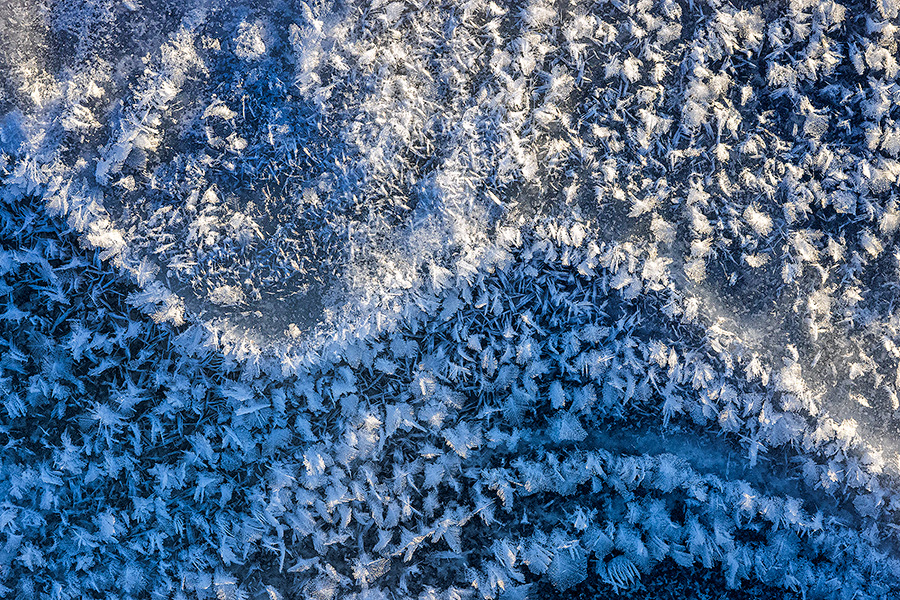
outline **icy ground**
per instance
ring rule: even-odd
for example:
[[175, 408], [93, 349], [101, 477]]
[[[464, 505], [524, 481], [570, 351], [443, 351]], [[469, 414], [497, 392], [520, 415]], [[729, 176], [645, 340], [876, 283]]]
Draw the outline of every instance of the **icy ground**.
[[6, 0], [0, 11], [0, 598], [309, 598], [335, 600], [584, 597], [900, 598], [900, 399], [900, 251], [900, 85], [900, 3], [662, 1], [398, 2]]

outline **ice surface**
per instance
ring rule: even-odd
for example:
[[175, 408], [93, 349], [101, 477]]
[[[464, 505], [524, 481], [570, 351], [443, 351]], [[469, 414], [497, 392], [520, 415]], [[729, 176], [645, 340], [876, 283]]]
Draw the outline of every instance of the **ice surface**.
[[661, 564], [677, 566], [687, 590], [715, 571], [725, 587], [767, 586], [761, 593], [833, 598], [896, 597], [900, 348], [897, 311], [900, 119], [897, 3], [775, 2], [395, 2], [11, 0], [0, 5], [0, 442], [0, 596], [62, 598], [115, 592], [123, 597], [516, 598], [541, 593], [609, 595], [649, 586]]

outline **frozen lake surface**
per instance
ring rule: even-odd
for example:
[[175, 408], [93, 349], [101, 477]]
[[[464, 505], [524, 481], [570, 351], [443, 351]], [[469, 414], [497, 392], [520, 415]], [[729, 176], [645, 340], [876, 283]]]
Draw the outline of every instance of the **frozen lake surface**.
[[899, 3], [676, 1], [530, 2], [111, 0], [11, 0], [0, 6], [0, 496], [0, 598], [312, 598], [326, 600], [659, 597], [663, 594], [855, 599], [897, 597], [900, 446], [900, 250]]

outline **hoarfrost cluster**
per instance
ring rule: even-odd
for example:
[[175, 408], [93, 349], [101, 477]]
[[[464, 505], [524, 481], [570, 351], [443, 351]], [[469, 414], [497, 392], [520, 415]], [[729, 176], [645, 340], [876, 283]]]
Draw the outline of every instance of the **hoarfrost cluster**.
[[0, 8], [0, 598], [167, 598], [464, 599], [651, 595], [656, 581], [681, 592], [745, 590], [749, 597], [891, 598], [898, 597], [900, 489], [900, 318], [898, 314], [900, 146], [900, 3], [786, 1], [757, 4], [715, 0], [294, 2], [14, 0]]

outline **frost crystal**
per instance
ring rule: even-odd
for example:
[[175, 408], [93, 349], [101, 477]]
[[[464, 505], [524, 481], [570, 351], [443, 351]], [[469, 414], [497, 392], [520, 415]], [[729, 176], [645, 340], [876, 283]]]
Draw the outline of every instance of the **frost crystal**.
[[899, 456], [891, 433], [900, 408], [899, 250], [900, 114], [897, 1], [740, 4], [724, 1], [390, 1], [224, 2], [17, 0], [0, 5], [0, 483], [0, 597], [45, 597], [499, 600], [546, 594], [604, 597], [664, 581], [674, 596], [725, 595], [724, 586], [762, 597], [891, 598], [900, 596], [897, 535]]

